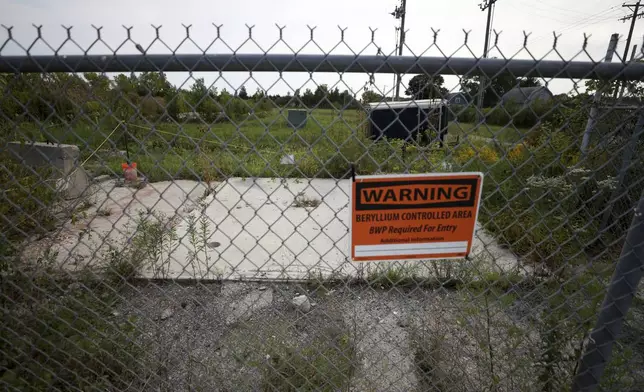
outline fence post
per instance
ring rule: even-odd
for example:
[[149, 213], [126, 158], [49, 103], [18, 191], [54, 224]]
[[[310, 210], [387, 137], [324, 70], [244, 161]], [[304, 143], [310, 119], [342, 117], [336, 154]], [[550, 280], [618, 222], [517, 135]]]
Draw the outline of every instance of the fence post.
[[640, 111], [636, 125], [626, 149], [623, 153], [622, 165], [617, 177], [617, 182], [608, 201], [608, 205], [604, 211], [600, 227], [600, 233], [604, 231], [608, 225], [608, 222], [611, 216], [614, 204], [620, 193], [627, 172], [632, 163], [633, 158], [638, 148], [638, 144], [641, 136], [644, 131], [644, 110]]
[[[589, 146], [591, 137], [596, 121], [599, 103], [601, 98], [603, 88], [598, 86], [593, 98], [593, 102], [590, 111], [582, 141], [581, 149], [581, 153], [585, 155]], [[612, 34], [607, 50], [604, 62], [611, 62], [616, 49], [619, 36], [618, 34]]]
[[630, 307], [643, 273], [644, 265], [644, 190], [634, 211], [633, 218], [610, 284], [602, 305], [596, 324], [590, 335], [588, 343], [580, 360], [580, 365], [573, 382], [572, 392], [592, 392], [599, 384], [606, 365], [611, 359], [613, 344], [621, 332], [623, 322]]

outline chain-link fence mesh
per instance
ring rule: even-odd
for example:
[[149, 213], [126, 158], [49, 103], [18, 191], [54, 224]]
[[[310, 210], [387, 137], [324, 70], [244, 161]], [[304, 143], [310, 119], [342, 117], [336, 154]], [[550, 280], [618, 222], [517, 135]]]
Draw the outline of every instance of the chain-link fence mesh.
[[[132, 39], [111, 47], [98, 34], [95, 43], [112, 49], [104, 54], [59, 55], [56, 46], [41, 56], [29, 52], [35, 44], [47, 43], [39, 29], [34, 43], [18, 43], [10, 28], [0, 49], [1, 203], [2, 236], [0, 240], [3, 321], [0, 342], [0, 384], [7, 390], [157, 390], [562, 391], [592, 384], [606, 390], [644, 390], [644, 301], [637, 287], [642, 268], [641, 194], [644, 187], [642, 85], [644, 64], [593, 60], [489, 59], [441, 57], [370, 55], [370, 46], [351, 55], [270, 54], [198, 54], [152, 53], [137, 43], [138, 55], [120, 55], [118, 49]], [[484, 183], [475, 239], [468, 259], [359, 263], [349, 260], [351, 170], [357, 175], [453, 172], [483, 172]], [[396, 99], [372, 83], [375, 74], [415, 74], [400, 87], [407, 96]], [[258, 83], [261, 72], [273, 72], [286, 89]], [[548, 85], [559, 78], [573, 82], [565, 94], [553, 94]], [[350, 86], [343, 78], [354, 73], [368, 77], [366, 86]], [[322, 71], [339, 77], [333, 86], [315, 81]], [[290, 73], [308, 72], [305, 84], [289, 82]], [[449, 91], [442, 75], [458, 75], [458, 86]], [[243, 83], [226, 84], [231, 71], [245, 74]], [[192, 74], [198, 71], [211, 71], [209, 82]], [[20, 47], [23, 53], [6, 54], [9, 46]], [[246, 83], [258, 84], [257, 92], [246, 91]], [[168, 80], [173, 73], [183, 80], [176, 85]], [[65, 44], [75, 42], [70, 29]], [[216, 42], [225, 43], [217, 28]]]

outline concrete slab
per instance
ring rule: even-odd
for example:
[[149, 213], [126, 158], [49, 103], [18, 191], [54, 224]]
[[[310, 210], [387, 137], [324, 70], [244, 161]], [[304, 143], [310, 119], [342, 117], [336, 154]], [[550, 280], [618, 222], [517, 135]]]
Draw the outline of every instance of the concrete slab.
[[[65, 224], [59, 236], [48, 244], [59, 262], [72, 268], [96, 264], [102, 255], [112, 247], [125, 250], [129, 239], [137, 229], [136, 222], [142, 219], [163, 219], [173, 232], [173, 239], [167, 239], [156, 263], [145, 270], [144, 275], [151, 278], [222, 279], [304, 279], [314, 276], [358, 276], [366, 273], [375, 265], [391, 264], [396, 262], [372, 263], [368, 266], [348, 261], [349, 245], [349, 202], [350, 180], [314, 179], [252, 179], [232, 178], [216, 185], [209, 193], [206, 184], [186, 180], [152, 183], [140, 190], [117, 186], [114, 180], [93, 185], [95, 203], [86, 213], [86, 218]], [[479, 229], [472, 254], [483, 259], [489, 269], [508, 271], [519, 269], [519, 262], [511, 252], [500, 247], [492, 236]], [[299, 207], [293, 203], [297, 196], [321, 201], [317, 207]], [[429, 263], [418, 261], [399, 264], [422, 271], [435, 271], [436, 267], [429, 268]], [[463, 261], [445, 261], [448, 266], [460, 265]], [[33, 249], [42, 251], [43, 243]]]

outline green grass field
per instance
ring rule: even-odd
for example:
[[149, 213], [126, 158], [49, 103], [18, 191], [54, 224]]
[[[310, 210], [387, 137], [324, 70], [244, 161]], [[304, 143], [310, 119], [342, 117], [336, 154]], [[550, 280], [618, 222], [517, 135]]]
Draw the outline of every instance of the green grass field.
[[525, 129], [517, 128], [511, 125], [505, 126], [482, 124], [478, 125], [465, 123], [450, 122], [448, 130], [448, 134], [453, 138], [466, 135], [471, 135], [488, 138], [494, 138], [501, 142], [510, 143], [515, 143], [520, 141], [525, 138], [529, 130]]
[[[404, 149], [399, 141], [373, 143], [366, 135], [367, 122], [364, 113], [354, 110], [339, 111], [320, 109], [312, 112], [305, 128], [295, 131], [287, 126], [286, 111], [275, 111], [261, 118], [251, 116], [236, 123], [228, 122], [207, 125], [195, 123], [161, 123], [155, 124], [143, 121], [118, 125], [115, 120], [79, 123], [70, 127], [53, 126], [40, 130], [33, 124], [22, 124], [20, 132], [33, 135], [50, 134], [49, 139], [62, 143], [79, 145], [86, 168], [95, 174], [120, 173], [124, 158], [110, 154], [110, 150], [128, 150], [132, 161], [137, 163], [139, 170], [151, 181], [179, 179], [212, 180], [234, 176], [253, 177], [345, 178], [349, 175], [352, 162], [360, 174], [379, 172], [401, 173], [407, 168], [413, 173], [442, 171], [441, 164], [447, 151], [439, 149], [437, 145], [410, 145]], [[482, 126], [475, 128], [471, 125], [450, 123], [449, 135], [471, 134], [488, 137], [498, 130], [509, 141], [521, 138], [515, 129]], [[284, 155], [294, 155], [296, 165], [284, 165], [279, 162]]]
[[[275, 111], [261, 119], [252, 116], [236, 123], [227, 122], [208, 125], [192, 123], [181, 124], [167, 123], [154, 124], [143, 121], [117, 126], [116, 120], [107, 120], [96, 123], [80, 123], [70, 127], [53, 126], [40, 130], [34, 123], [22, 124], [18, 136], [41, 141], [49, 133], [49, 139], [61, 143], [78, 145], [86, 168], [94, 173], [120, 173], [124, 158], [110, 154], [110, 150], [126, 150], [126, 138], [131, 161], [137, 162], [138, 168], [151, 181], [179, 179], [211, 180], [233, 176], [248, 177], [276, 177], [281, 176], [302, 177], [341, 178], [349, 175], [351, 163], [355, 163], [358, 173], [389, 172], [403, 171], [404, 165], [400, 143], [374, 143], [364, 135], [365, 121], [360, 112], [352, 110], [337, 112], [330, 110], [315, 110], [311, 115], [305, 128], [295, 131], [287, 127], [286, 112]], [[407, 149], [404, 159], [415, 171], [432, 171], [443, 156], [440, 150], [425, 154], [417, 149]], [[288, 154], [295, 156], [296, 165], [280, 165], [281, 158]]]

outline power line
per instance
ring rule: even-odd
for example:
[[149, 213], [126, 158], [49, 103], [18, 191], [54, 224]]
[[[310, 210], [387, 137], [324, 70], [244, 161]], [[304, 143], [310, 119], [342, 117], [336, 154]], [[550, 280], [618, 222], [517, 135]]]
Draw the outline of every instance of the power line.
[[[577, 15], [585, 16], [589, 16], [590, 14], [577, 10], [560, 7], [560, 6], [547, 3], [542, 0], [538, 1], [537, 0], [537, 4], [568, 13], [572, 15], [579, 16]], [[548, 11], [548, 9], [540, 8], [542, 10]], [[531, 4], [532, 7], [534, 7], [534, 4]]]
[[644, 16], [644, 13], [638, 12], [641, 2], [638, 0], [638, 2], [634, 4], [623, 4], [622, 7], [627, 8], [632, 11], [632, 14], [620, 18], [617, 20], [625, 22], [629, 19], [631, 20], [631, 23], [625, 47], [624, 54], [621, 61], [625, 64], [628, 53], [636, 20]]
[[[530, 7], [530, 14], [538, 15], [540, 17], [551, 20], [568, 25], [570, 25], [572, 16], [581, 18], [571, 23], [578, 24], [587, 20], [605, 17], [609, 19], [604, 13], [613, 9], [618, 9], [618, 6], [613, 6], [594, 14], [583, 13], [549, 4], [545, 3], [539, 3], [547, 8], [538, 7], [533, 4], [522, 1], [515, 0], [513, 3], [508, 3], [511, 7], [515, 3], [526, 7]], [[561, 19], [553, 17], [553, 15], [566, 18], [568, 19]], [[563, 14], [563, 16], [561, 11], [569, 13], [569, 15]], [[515, 4], [514, 8], [519, 9]], [[525, 11], [525, 9], [520, 9], [521, 11]]]
[[[628, 15], [628, 14], [618, 19], [618, 21], [627, 22], [625, 21], [631, 20], [633, 24], [633, 20], [639, 19], [644, 16], [644, 12], [637, 13], [640, 5], [640, 1], [639, 1], [635, 4], [623, 4], [622, 7], [626, 7], [630, 9], [632, 14]], [[634, 9], [632, 8], [630, 7], [634, 7]]]
[[[530, 10], [531, 15], [534, 15], [539, 17], [540, 18], [551, 20], [560, 23], [564, 24], [568, 24], [570, 22], [550, 16], [552, 14], [552, 10], [548, 15], [546, 15], [541, 12], [549, 12], [547, 11], [542, 9], [536, 8]], [[525, 11], [524, 7], [528, 7], [528, 5], [524, 3], [520, 3], [518, 4], [523, 5], [523, 7], [517, 6], [510, 3], [507, 4], [511, 7], [515, 9], [520, 12]], [[566, 17], [566, 15], [563, 16]]]
[[583, 27], [609, 20], [610, 16], [606, 15], [606, 12], [616, 11], [617, 6], [612, 6], [597, 13], [584, 18], [578, 20], [567, 26], [563, 29], [560, 32], [581, 27]]
[[[604, 22], [609, 20], [610, 16], [606, 15], [607, 12], [616, 11], [618, 6], [612, 6], [587, 17], [582, 18], [568, 25], [562, 29], [556, 32], [560, 34], [566, 31], [587, 27], [595, 24]], [[534, 40], [539, 40], [551, 34], [544, 34], [531, 39]]]
[[[635, 25], [636, 20], [642, 17], [644, 13], [638, 13], [641, 2], [639, 0], [634, 4], [623, 4], [622, 7], [627, 8], [632, 11], [631, 15], [620, 18], [618, 20], [625, 22], [630, 18], [631, 22], [629, 32], [627, 38], [623, 56], [622, 57], [622, 62], [626, 63], [632, 37], [633, 32]], [[622, 95], [625, 84], [619, 83], [621, 86], [619, 90], [619, 95]], [[617, 97], [618, 89], [615, 88], [614, 97]]]

